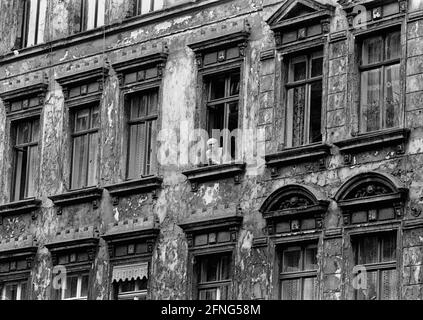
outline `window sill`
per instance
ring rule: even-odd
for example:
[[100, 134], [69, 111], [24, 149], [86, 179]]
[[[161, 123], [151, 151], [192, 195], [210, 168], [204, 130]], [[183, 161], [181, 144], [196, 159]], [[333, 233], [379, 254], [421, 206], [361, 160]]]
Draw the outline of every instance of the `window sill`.
[[147, 177], [135, 180], [129, 180], [124, 182], [106, 186], [104, 188], [110, 193], [111, 197], [115, 198], [113, 202], [115, 204], [117, 204], [119, 197], [129, 196], [128, 195], [144, 193], [152, 191], [153, 193], [153, 197], [156, 197], [156, 193], [155, 191], [161, 187], [163, 180], [161, 177], [155, 176]]
[[31, 212], [33, 213], [32, 218], [35, 219], [35, 212], [40, 206], [42, 201], [38, 199], [34, 198], [30, 198], [23, 200], [9, 203], [2, 205], [0, 205], [0, 226], [2, 223], [3, 217], [9, 215], [19, 214], [23, 214]]
[[296, 163], [308, 162], [312, 161], [319, 160], [320, 167], [324, 168], [326, 167], [326, 163], [325, 159], [330, 153], [331, 146], [327, 144], [313, 144], [299, 147], [286, 149], [280, 152], [270, 154], [265, 157], [266, 161], [266, 165], [271, 168], [272, 172], [272, 176], [277, 175], [277, 168], [287, 166]]
[[192, 191], [198, 191], [198, 183], [203, 182], [216, 180], [224, 178], [233, 177], [236, 184], [240, 183], [240, 177], [245, 170], [246, 164], [244, 163], [231, 163], [227, 164], [215, 165], [201, 167], [189, 170], [182, 172], [187, 178], [191, 184]]
[[[91, 188], [80, 189], [48, 197], [56, 206], [61, 207], [69, 206], [82, 203], [93, 202], [93, 208], [96, 209], [98, 208], [98, 201], [102, 196], [103, 189], [96, 187], [89, 187]], [[61, 214], [60, 210], [57, 214]]]
[[376, 148], [390, 146], [397, 146], [397, 153], [400, 154], [404, 153], [405, 148], [405, 144], [408, 139], [410, 131], [409, 129], [389, 129], [391, 130], [386, 130], [369, 133], [365, 134], [361, 134], [354, 138], [341, 141], [335, 142], [334, 143], [339, 149], [342, 154], [344, 154], [344, 162], [348, 164], [352, 163], [352, 156], [360, 152], [369, 150], [373, 150]]

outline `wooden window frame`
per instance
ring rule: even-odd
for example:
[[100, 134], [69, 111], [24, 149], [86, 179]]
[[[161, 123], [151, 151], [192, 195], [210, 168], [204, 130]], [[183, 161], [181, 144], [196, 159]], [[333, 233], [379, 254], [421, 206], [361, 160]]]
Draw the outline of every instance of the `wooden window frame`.
[[[88, 289], [87, 292], [87, 296], [81, 296], [82, 286], [82, 279], [85, 275], [86, 276], [88, 277], [88, 285], [89, 287], [89, 273], [87, 272], [77, 272], [79, 273], [73, 272], [75, 273], [67, 274], [66, 276], [66, 280], [67, 284], [66, 285], [67, 289], [62, 288], [60, 291], [60, 299], [58, 300], [68, 300], [66, 301], [75, 300], [87, 300], [88, 298]], [[77, 277], [77, 296], [75, 297], [65, 298], [65, 293], [68, 288], [68, 278], [70, 278], [71, 277]]]
[[[286, 64], [287, 68], [287, 73], [285, 77], [286, 81], [284, 88], [286, 98], [285, 122], [285, 137], [284, 144], [285, 146], [290, 145], [288, 148], [302, 147], [310, 145], [319, 144], [323, 144], [324, 126], [323, 128], [324, 108], [324, 96], [322, 94], [321, 105], [321, 110], [320, 127], [321, 137], [320, 141], [314, 142], [310, 142], [311, 108], [311, 86], [320, 81], [322, 85], [322, 92], [323, 93], [323, 77], [324, 59], [323, 48], [317, 47], [304, 52], [298, 52], [295, 56], [291, 55], [287, 56], [288, 60]], [[299, 146], [293, 146], [293, 141], [288, 142], [288, 122], [291, 118], [288, 118], [289, 109], [293, 104], [289, 97], [289, 91], [300, 86], [306, 86], [305, 108], [304, 121], [304, 140]], [[297, 59], [301, 56], [306, 57], [306, 79], [298, 81], [290, 80], [293, 75], [293, 60]], [[322, 52], [315, 58], [322, 58], [322, 70], [321, 75], [313, 77], [311, 76], [313, 55]]]
[[[303, 280], [310, 278], [315, 278], [318, 283], [318, 269], [303, 270], [304, 268], [304, 260], [305, 250], [309, 248], [315, 248], [317, 253], [318, 249], [318, 244], [317, 240], [312, 242], [303, 242], [288, 244], [279, 245], [279, 248], [277, 249], [279, 261], [278, 286], [278, 295], [279, 299], [282, 299], [282, 282], [286, 280], [301, 280], [300, 288], [302, 300], [304, 295]], [[301, 254], [300, 261], [302, 270], [297, 271], [293, 272], [283, 272], [284, 260], [284, 252], [289, 251], [296, 251], [293, 249], [300, 249]], [[314, 292], [314, 299], [315, 301], [318, 295], [318, 292]], [[316, 256], [317, 261], [317, 255]]]
[[[380, 285], [381, 273], [384, 271], [395, 270], [397, 273], [397, 281], [396, 285], [397, 293], [397, 299], [399, 299], [401, 294], [400, 291], [400, 270], [399, 266], [400, 260], [398, 244], [401, 239], [398, 228], [385, 228], [388, 230], [377, 230], [374, 228], [365, 228], [360, 230], [356, 230], [355, 232], [349, 232], [351, 235], [351, 251], [353, 254], [353, 265], [355, 266], [359, 265], [357, 260], [358, 258], [357, 246], [359, 246], [359, 242], [369, 237], [377, 237], [378, 245], [378, 260], [380, 260], [381, 248], [381, 240], [390, 236], [395, 240], [396, 247], [395, 251], [395, 261], [391, 261], [383, 262], [379, 261], [374, 263], [363, 264], [367, 271], [377, 271], [377, 300], [381, 300], [380, 295], [382, 294]], [[358, 290], [353, 290], [353, 299], [358, 300]], [[357, 274], [353, 274], [355, 277]]]
[[[92, 185], [88, 185], [88, 176], [89, 165], [88, 165], [90, 161], [89, 156], [89, 148], [90, 144], [88, 138], [87, 171], [85, 180], [85, 186], [79, 187], [75, 187], [72, 182], [74, 177], [74, 174], [75, 148], [74, 144], [76, 137], [87, 136], [89, 137], [92, 134], [99, 133], [101, 128], [101, 122], [100, 117], [101, 113], [100, 111], [101, 107], [100, 103], [95, 102], [92, 104], [82, 105], [76, 108], [72, 108], [70, 117], [71, 121], [71, 151], [70, 174], [70, 186], [71, 190], [75, 190], [86, 189], [94, 186], [98, 184], [100, 180], [98, 176], [97, 179], [96, 184]], [[76, 113], [82, 110], [89, 109], [89, 125], [91, 128], [93, 109], [98, 108], [98, 127], [75, 132], [76, 120]], [[98, 154], [95, 160], [99, 165], [99, 158], [100, 150], [97, 150]], [[100, 137], [98, 137], [98, 149], [100, 149]], [[96, 175], [100, 174], [99, 173], [99, 169], [97, 165], [96, 171]]]
[[[113, 282], [113, 292], [114, 300], [145, 300], [147, 299], [148, 289], [140, 289], [137, 282], [138, 278], [135, 280], [129, 280], [129, 282], [135, 281], [134, 287], [136, 288], [132, 291], [124, 292], [119, 292], [120, 288], [122, 284], [121, 282], [115, 283], [117, 282]], [[146, 284], [148, 287], [148, 279], [146, 279], [147, 283]], [[144, 278], [139, 280], [143, 282]], [[142, 299], [137, 299], [137, 298], [141, 298]]]
[[[193, 288], [194, 296], [192, 297], [196, 300], [200, 300], [200, 291], [214, 289], [218, 290], [226, 286], [228, 295], [227, 300], [230, 295], [232, 286], [233, 277], [232, 277], [234, 269], [233, 260], [234, 262], [233, 252], [229, 251], [222, 251], [217, 253], [205, 254], [194, 255], [193, 274], [194, 285]], [[204, 282], [200, 282], [202, 276], [204, 263], [203, 259], [207, 259], [214, 256], [219, 256], [218, 266], [220, 270], [222, 267], [222, 261], [224, 256], [229, 257], [228, 273], [231, 276], [227, 279], [222, 279], [214, 281]], [[223, 299], [215, 299], [218, 301]]]
[[[28, 284], [29, 280], [20, 280], [16, 279], [18, 280], [13, 280], [0, 283], [0, 290], [1, 288], [0, 295], [0, 301], [5, 301], [6, 291], [6, 286], [16, 284], [17, 286], [17, 296], [16, 301], [23, 300], [27, 300], [28, 298], [29, 289]], [[22, 285], [26, 285], [26, 291], [24, 296], [22, 298]]]
[[[156, 158], [157, 158], [157, 132], [159, 123], [161, 99], [160, 100], [161, 93], [160, 86], [158, 83], [156, 86], [146, 87], [141, 87], [134, 91], [129, 92], [127, 91], [124, 92], [125, 126], [124, 134], [126, 143], [125, 170], [125, 181], [134, 180], [129, 178], [130, 143], [130, 132], [131, 126], [145, 123], [146, 125], [145, 131], [147, 136], [148, 130], [147, 123], [152, 125], [154, 128], [154, 120], [156, 129], [152, 128], [149, 137], [151, 141], [145, 143], [144, 151], [147, 155], [147, 149], [151, 149], [151, 159], [149, 173], [146, 172], [147, 164], [146, 158], [142, 166], [142, 172], [138, 178], [148, 177], [157, 174], [157, 170], [158, 166]], [[130, 119], [131, 107], [131, 99], [135, 96], [143, 97], [146, 93], [148, 95], [154, 91], [157, 95], [157, 104], [155, 113], [150, 115], [147, 108], [147, 115], [136, 119]], [[153, 146], [154, 141], [155, 145]]]
[[[382, 38], [383, 45], [382, 56], [382, 60], [381, 62], [364, 65], [363, 62], [363, 44], [365, 40], [374, 37], [374, 33], [360, 39], [357, 46], [360, 49], [358, 54], [359, 58], [358, 68], [360, 85], [359, 116], [358, 132], [361, 134], [368, 134], [377, 131], [381, 131], [393, 129], [401, 127], [400, 120], [399, 118], [398, 124], [391, 127], [385, 127], [386, 113], [386, 104], [384, 95], [385, 91], [385, 83], [386, 85], [385, 72], [386, 68], [391, 66], [398, 65], [399, 69], [399, 77], [398, 79], [400, 88], [403, 81], [401, 75], [401, 63], [403, 59], [403, 55], [397, 58], [386, 60], [386, 40], [388, 35], [399, 32], [401, 42], [401, 31], [398, 27], [392, 29], [385, 29], [380, 31], [383, 33], [378, 33]], [[363, 130], [363, 114], [362, 95], [363, 91], [362, 74], [367, 71], [371, 71], [380, 69], [381, 73], [379, 93], [381, 105], [379, 113], [380, 113], [379, 129], [367, 131], [368, 130]], [[400, 91], [399, 108], [402, 109], [401, 97], [401, 93]]]

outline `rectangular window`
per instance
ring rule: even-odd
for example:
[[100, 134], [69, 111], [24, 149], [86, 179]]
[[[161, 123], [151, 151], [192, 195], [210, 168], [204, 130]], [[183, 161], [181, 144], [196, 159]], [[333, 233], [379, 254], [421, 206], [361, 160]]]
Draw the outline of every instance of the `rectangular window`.
[[134, 10], [133, 9], [134, 15], [140, 15], [159, 10], [163, 8], [163, 1], [165, 0], [134, 0], [134, 6], [133, 4]]
[[22, 0], [19, 4], [19, 9], [18, 22], [20, 30], [18, 41], [18, 47], [22, 48], [27, 47], [38, 44], [43, 42], [46, 16], [47, 4], [47, 0]]
[[99, 146], [99, 108], [97, 104], [92, 106], [76, 110], [73, 115], [73, 130], [72, 134], [73, 146], [72, 163], [71, 186], [72, 189], [78, 189], [96, 185], [98, 181], [97, 159]]
[[232, 72], [211, 76], [206, 79], [207, 97], [207, 129], [209, 136], [217, 139], [223, 149], [223, 158], [230, 158], [234, 160], [236, 157], [236, 136], [233, 131], [238, 129], [239, 101], [240, 83], [240, 74], [238, 70], [234, 72]]
[[155, 152], [155, 136], [158, 114], [158, 90], [152, 90], [139, 94], [131, 95], [128, 100], [128, 109], [129, 115], [128, 128], [128, 138], [129, 136], [128, 147], [127, 179], [136, 179], [153, 173]]
[[146, 300], [147, 296], [147, 283], [148, 281], [146, 277], [141, 280], [139, 278], [136, 280], [132, 280], [120, 281], [114, 284], [115, 286], [115, 291], [117, 294], [117, 300]]
[[74, 10], [74, 32], [76, 33], [97, 28], [104, 25], [105, 7], [105, 0], [76, 0]]
[[361, 62], [360, 66], [361, 78], [361, 103], [360, 126], [361, 132], [369, 132], [399, 126], [400, 108], [400, 69], [401, 47], [401, 38], [400, 31], [389, 33], [368, 38], [363, 40], [361, 47]]
[[35, 193], [36, 168], [39, 163], [38, 154], [38, 149], [39, 133], [40, 129], [39, 124], [39, 119], [32, 119], [30, 120], [20, 121], [12, 124], [12, 133], [14, 138], [13, 153], [13, 178], [11, 194], [11, 201], [17, 201], [32, 197], [33, 197]]
[[88, 282], [89, 278], [88, 274], [81, 274], [77, 275], [68, 275], [66, 278], [66, 285], [60, 291], [60, 300], [87, 300], [88, 292]]
[[303, 245], [288, 247], [283, 249], [280, 256], [280, 264], [281, 268], [280, 273], [280, 297], [284, 300], [315, 300], [317, 293], [317, 246], [313, 244], [311, 245]]
[[288, 81], [286, 85], [288, 99], [286, 117], [287, 121], [286, 126], [286, 147], [295, 147], [320, 142], [322, 141], [322, 132], [321, 128], [322, 114], [322, 82], [323, 60], [323, 52], [319, 51], [311, 54], [297, 56], [290, 59], [288, 65]]
[[24, 300], [28, 299], [27, 294], [27, 282], [26, 280], [24, 281], [19, 281], [7, 282], [3, 284], [2, 283], [1, 292], [1, 300]]
[[196, 259], [197, 274], [197, 290], [198, 294], [197, 298], [200, 300], [225, 300], [229, 299], [229, 293], [231, 282], [231, 254], [217, 254], [215, 255], [203, 256]]
[[362, 237], [357, 239], [353, 242], [353, 247], [356, 265], [366, 268], [365, 274], [359, 274], [355, 276], [365, 276], [367, 280], [367, 284], [366, 288], [357, 289], [355, 297], [358, 300], [394, 300], [398, 299], [398, 274], [396, 268], [396, 233], [388, 234]]

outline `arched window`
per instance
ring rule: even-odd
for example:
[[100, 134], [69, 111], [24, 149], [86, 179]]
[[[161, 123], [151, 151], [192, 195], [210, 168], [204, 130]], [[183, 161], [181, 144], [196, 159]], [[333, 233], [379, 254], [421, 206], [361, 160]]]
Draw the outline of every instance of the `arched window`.
[[394, 222], [402, 218], [404, 204], [408, 191], [393, 177], [387, 174], [372, 172], [358, 174], [346, 182], [339, 190], [334, 197], [342, 211], [344, 219], [344, 225], [350, 236], [351, 248], [352, 276], [356, 278], [366, 277], [366, 287], [352, 285], [354, 290], [352, 298], [362, 300], [393, 300], [399, 298], [398, 285], [399, 276], [398, 272], [397, 249], [399, 224]]
[[276, 252], [278, 268], [278, 298], [285, 300], [312, 300], [318, 298], [318, 264], [317, 260], [318, 240], [321, 234], [323, 215], [327, 210], [329, 202], [321, 199], [316, 191], [309, 188], [297, 185], [288, 185], [274, 192], [263, 204], [260, 210], [267, 223], [268, 234], [273, 238], [276, 245]]

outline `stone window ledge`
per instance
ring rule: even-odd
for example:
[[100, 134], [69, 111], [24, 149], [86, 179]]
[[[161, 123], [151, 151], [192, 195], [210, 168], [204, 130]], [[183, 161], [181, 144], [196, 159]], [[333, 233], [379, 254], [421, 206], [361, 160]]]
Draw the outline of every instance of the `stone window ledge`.
[[130, 180], [116, 184], [110, 185], [104, 187], [110, 194], [114, 198], [113, 201], [114, 204], [117, 204], [120, 197], [128, 196], [129, 195], [142, 193], [149, 192], [153, 192], [153, 197], [156, 197], [156, 190], [160, 188], [162, 184], [163, 180], [160, 176], [151, 176], [149, 177], [144, 177], [140, 179], [134, 180]]
[[203, 182], [221, 179], [222, 178], [233, 177], [236, 184], [240, 183], [241, 176], [245, 170], [246, 164], [244, 163], [230, 163], [228, 164], [215, 165], [205, 166], [188, 170], [182, 172], [188, 179], [191, 183], [192, 191], [196, 191], [198, 188], [198, 183]]
[[296, 163], [306, 162], [318, 160], [321, 167], [324, 168], [326, 167], [326, 163], [325, 159], [330, 153], [331, 146], [327, 144], [313, 144], [309, 145], [286, 149], [282, 151], [272, 154], [266, 155], [266, 165], [271, 168], [272, 175], [277, 175], [277, 168], [282, 167]]
[[32, 218], [35, 219], [35, 212], [40, 206], [42, 201], [38, 199], [34, 198], [28, 198], [30, 199], [20, 200], [22, 201], [13, 202], [1, 205], [0, 206], [0, 226], [2, 223], [3, 217], [9, 215], [19, 214], [23, 214], [31, 212], [33, 213]]
[[[61, 208], [62, 207], [74, 205], [76, 204], [92, 202], [93, 204], [93, 208], [96, 209], [98, 208], [98, 201], [102, 196], [103, 189], [96, 187], [89, 187], [91, 188], [77, 189], [79, 190], [70, 191], [65, 193], [59, 194], [53, 196], [49, 196], [49, 199], [52, 200], [55, 205]], [[59, 210], [58, 214], [61, 214], [61, 211]]]
[[353, 155], [363, 151], [372, 150], [379, 147], [392, 146], [397, 146], [397, 153], [400, 154], [404, 153], [405, 148], [405, 144], [408, 139], [410, 131], [409, 129], [402, 128], [400, 129], [393, 129], [374, 132], [365, 134], [361, 134], [356, 137], [350, 139], [339, 141], [334, 143], [339, 149], [342, 154], [344, 154], [344, 161], [351, 164]]

